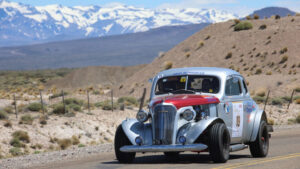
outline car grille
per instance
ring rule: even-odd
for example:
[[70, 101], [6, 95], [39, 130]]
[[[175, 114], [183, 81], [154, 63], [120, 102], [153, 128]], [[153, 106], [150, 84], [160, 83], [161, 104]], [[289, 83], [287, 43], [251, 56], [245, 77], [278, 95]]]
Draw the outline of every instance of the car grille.
[[158, 145], [164, 144], [162, 145], [172, 144], [173, 133], [174, 129], [174, 123], [176, 114], [176, 110], [174, 107], [167, 105], [159, 105], [155, 107], [154, 112], [153, 127], [154, 125], [154, 137], [153, 144]]

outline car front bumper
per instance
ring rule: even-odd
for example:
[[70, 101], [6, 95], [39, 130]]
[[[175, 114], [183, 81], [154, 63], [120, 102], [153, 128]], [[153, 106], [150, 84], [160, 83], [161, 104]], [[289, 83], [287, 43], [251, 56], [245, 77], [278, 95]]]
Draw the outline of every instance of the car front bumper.
[[174, 152], [191, 151], [200, 151], [204, 150], [208, 148], [208, 146], [203, 144], [191, 144], [189, 145], [142, 145], [140, 146], [138, 145], [124, 146], [120, 148], [120, 151], [125, 152]]

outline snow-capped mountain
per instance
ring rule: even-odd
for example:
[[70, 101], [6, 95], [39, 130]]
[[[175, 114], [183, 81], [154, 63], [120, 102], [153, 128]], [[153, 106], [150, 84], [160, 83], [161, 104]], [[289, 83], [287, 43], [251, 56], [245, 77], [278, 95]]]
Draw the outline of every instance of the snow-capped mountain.
[[168, 9], [151, 9], [139, 8], [131, 6], [121, 5], [116, 5], [111, 7], [89, 6], [81, 6], [69, 7], [58, 5], [38, 6], [36, 7], [24, 4], [0, 0], [0, 46], [19, 45], [41, 42], [52, 41], [90, 37], [96, 37], [108, 35], [112, 35], [145, 31], [154, 28], [165, 26], [180, 25], [202, 23], [212, 23], [225, 21], [234, 18], [239, 16], [227, 12], [210, 9]]

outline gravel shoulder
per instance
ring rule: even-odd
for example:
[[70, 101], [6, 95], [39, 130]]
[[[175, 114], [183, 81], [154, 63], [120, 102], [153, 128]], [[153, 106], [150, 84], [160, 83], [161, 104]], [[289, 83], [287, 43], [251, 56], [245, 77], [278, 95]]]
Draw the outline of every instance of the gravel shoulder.
[[[74, 148], [70, 149], [61, 151], [49, 152], [24, 156], [12, 158], [4, 159], [0, 160], [0, 168], [11, 169], [19, 169], [32, 168], [48, 164], [53, 164], [71, 161], [75, 161], [80, 159], [92, 157], [113, 151], [113, 144], [101, 144], [101, 145], [78, 148]], [[300, 124], [296, 124], [294, 125], [276, 125], [274, 126], [274, 130], [275, 132], [289, 129], [294, 128], [300, 128]]]

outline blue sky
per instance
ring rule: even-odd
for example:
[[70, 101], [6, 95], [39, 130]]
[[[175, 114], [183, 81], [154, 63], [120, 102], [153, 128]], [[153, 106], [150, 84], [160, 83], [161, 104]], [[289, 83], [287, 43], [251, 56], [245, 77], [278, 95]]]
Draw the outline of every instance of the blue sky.
[[69, 6], [84, 5], [82, 6], [93, 5], [98, 5], [103, 6], [108, 5], [114, 3], [120, 3], [128, 5], [132, 5], [137, 7], [154, 8], [163, 8], [167, 7], [174, 8], [186, 8], [190, 7], [195, 8], [213, 8], [217, 9], [224, 10], [242, 15], [246, 15], [254, 10], [269, 6], [276, 6], [287, 7], [295, 11], [300, 11], [300, 0], [115, 0], [117, 1], [111, 0], [12, 0], [10, 1], [21, 2], [26, 4], [30, 4], [35, 6], [39, 6], [53, 4], [59, 4]]

